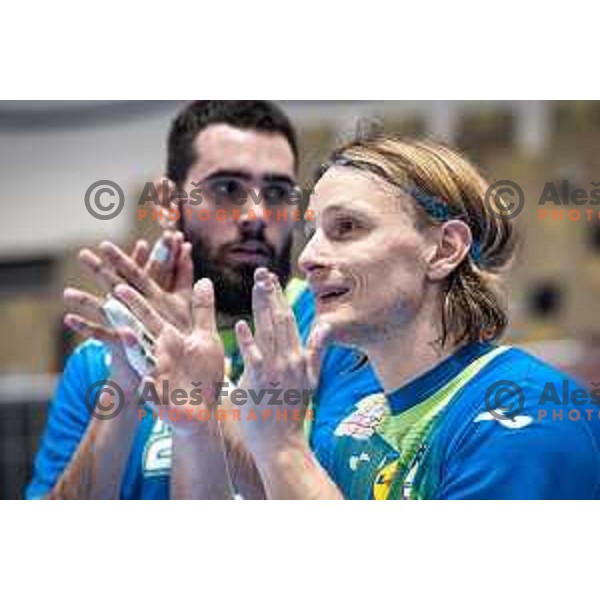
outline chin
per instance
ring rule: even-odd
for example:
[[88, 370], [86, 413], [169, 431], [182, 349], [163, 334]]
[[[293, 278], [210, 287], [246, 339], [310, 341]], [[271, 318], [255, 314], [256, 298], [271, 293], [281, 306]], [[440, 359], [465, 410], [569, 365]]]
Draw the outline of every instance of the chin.
[[334, 310], [317, 310], [317, 316], [318, 322], [326, 324], [331, 327], [331, 338], [335, 343], [347, 346], [359, 347], [358, 346], [362, 337], [360, 333], [363, 327], [357, 320], [356, 317], [350, 309], [345, 307]]

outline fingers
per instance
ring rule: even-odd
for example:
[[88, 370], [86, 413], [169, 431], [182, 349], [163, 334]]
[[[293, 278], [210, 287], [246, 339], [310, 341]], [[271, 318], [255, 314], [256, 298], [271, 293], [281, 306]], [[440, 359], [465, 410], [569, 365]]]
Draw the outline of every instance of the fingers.
[[147, 297], [152, 298], [157, 294], [157, 286], [144, 271], [128, 256], [117, 246], [111, 242], [105, 241], [100, 244], [100, 249], [105, 260], [111, 267], [112, 271], [118, 275], [121, 281], [125, 280], [128, 284], [141, 292]]
[[158, 196], [161, 206], [167, 209], [172, 208], [179, 208], [176, 202], [172, 201], [173, 192], [177, 189], [175, 183], [166, 177], [162, 177], [154, 181], [155, 190], [157, 190]]
[[331, 327], [327, 324], [317, 322], [313, 328], [307, 342], [305, 354], [309, 384], [313, 389], [317, 387], [320, 373], [321, 357], [323, 350], [329, 341], [331, 334]]
[[281, 340], [284, 340], [284, 346], [277, 351], [288, 352], [294, 354], [300, 354], [302, 350], [302, 346], [295, 317], [293, 311], [288, 302], [277, 276], [271, 273], [271, 278], [274, 284], [274, 299], [276, 310], [274, 321], [281, 320], [281, 327], [286, 330], [282, 335]]
[[192, 303], [193, 326], [195, 331], [217, 335], [217, 330], [215, 312], [215, 304], [214, 291], [212, 283], [209, 279], [203, 278], [196, 283], [193, 290]]
[[254, 370], [259, 370], [262, 366], [262, 355], [255, 341], [250, 328], [246, 321], [238, 321], [235, 326], [235, 332], [238, 345], [244, 363], [245, 373], [247, 369]]
[[173, 285], [175, 277], [175, 270], [178, 262], [183, 241], [183, 235], [181, 232], [165, 231], [153, 247], [146, 269], [146, 274], [162, 288], [170, 290]]
[[192, 257], [192, 245], [188, 241], [182, 244], [177, 264], [175, 273], [174, 292], [189, 293], [193, 286], [194, 273]]
[[90, 249], [86, 248], [79, 252], [78, 256], [80, 261], [87, 270], [93, 275], [96, 280], [105, 291], [109, 292], [117, 285], [123, 282], [122, 278], [118, 276], [114, 269]]
[[286, 354], [293, 354], [300, 355], [302, 350], [294, 315], [289, 305], [277, 278], [274, 274], [269, 273], [267, 269], [260, 268], [255, 271], [255, 284], [253, 294], [253, 305], [255, 321], [257, 343], [263, 352], [273, 356], [278, 356]]
[[81, 335], [87, 338], [92, 337], [100, 341], [111, 343], [118, 342], [120, 338], [118, 333], [83, 318], [78, 315], [70, 313], [67, 313], [64, 318], [64, 322], [67, 327]]
[[156, 369], [158, 362], [154, 352], [154, 343], [150, 343], [146, 340], [142, 341], [136, 332], [127, 327], [122, 327], [117, 330], [117, 333], [125, 351], [127, 361], [131, 367], [140, 377], [144, 377]]
[[256, 334], [256, 341], [262, 353], [267, 356], [275, 356], [275, 343], [273, 317], [272, 316], [270, 294], [274, 291], [273, 283], [267, 270], [263, 268], [260, 268], [255, 271], [255, 282], [253, 287], [252, 300], [253, 315]]
[[115, 288], [113, 293], [115, 297], [123, 302], [130, 310], [143, 324], [154, 338], [158, 337], [165, 323], [161, 316], [139, 292], [128, 285], [120, 284]]
[[131, 257], [134, 262], [140, 267], [143, 268], [146, 264], [148, 260], [150, 252], [148, 244], [146, 240], [140, 239], [136, 243], [132, 252]]
[[135, 347], [140, 345], [140, 341], [138, 337], [135, 332], [131, 329], [127, 327], [122, 327], [124, 328], [119, 328], [116, 332], [125, 347]]
[[91, 294], [74, 288], [66, 288], [63, 293], [63, 297], [70, 312], [76, 313], [86, 320], [105, 324], [104, 314], [102, 310], [102, 300]]

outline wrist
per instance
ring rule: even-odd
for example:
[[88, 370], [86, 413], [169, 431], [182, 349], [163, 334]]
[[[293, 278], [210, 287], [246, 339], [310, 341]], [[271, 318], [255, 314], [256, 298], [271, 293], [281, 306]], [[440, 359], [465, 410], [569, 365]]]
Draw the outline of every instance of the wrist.
[[[95, 405], [87, 405], [93, 420], [109, 423], [114, 422], [114, 423], [129, 422], [137, 419], [139, 406], [137, 389], [118, 377], [115, 372], [111, 371], [105, 381], [106, 382], [102, 388], [98, 387], [94, 383], [94, 388], [88, 388], [87, 394], [94, 392], [93, 396], [90, 395], [89, 400], [93, 401]], [[86, 405], [89, 401], [86, 397]]]
[[219, 422], [220, 416], [216, 414], [216, 410], [224, 410], [209, 403], [198, 407], [174, 407], [166, 408], [166, 415], [162, 417], [164, 421], [168, 422], [173, 431], [179, 436], [192, 439], [196, 438], [200, 439], [221, 434], [221, 427]]
[[212, 419], [205, 421], [191, 421], [186, 423], [176, 422], [169, 422], [169, 423], [174, 435], [181, 439], [201, 442], [206, 439], [220, 435], [219, 426], [217, 422]]
[[138, 375], [134, 375], [130, 371], [126, 371], [118, 367], [113, 366], [109, 371], [107, 379], [111, 382], [119, 387], [125, 397], [138, 396], [138, 390], [141, 380]]
[[333, 499], [338, 500], [343, 499], [343, 495], [317, 460], [304, 436], [287, 439], [287, 443], [276, 448], [271, 448], [271, 452], [255, 456], [256, 465], [264, 485], [267, 498], [274, 499]]
[[302, 432], [295, 432], [287, 435], [283, 438], [275, 440], [260, 440], [249, 448], [258, 467], [267, 469], [284, 467], [292, 462], [297, 463], [299, 459], [304, 460], [308, 457], [312, 457], [312, 452], [305, 437]]

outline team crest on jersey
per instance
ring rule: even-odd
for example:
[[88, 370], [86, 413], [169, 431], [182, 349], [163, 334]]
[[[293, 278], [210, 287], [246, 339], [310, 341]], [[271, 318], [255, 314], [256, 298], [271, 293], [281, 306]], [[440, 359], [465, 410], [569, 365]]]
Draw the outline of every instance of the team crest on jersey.
[[370, 395], [360, 400], [355, 406], [355, 410], [347, 417], [341, 421], [334, 431], [334, 435], [339, 437], [344, 436], [349, 436], [355, 439], [362, 440], [368, 440], [375, 432], [377, 427], [385, 417], [389, 415], [390, 411], [386, 397], [382, 393]]
[[148, 477], [163, 476], [168, 474], [171, 467], [172, 455], [172, 432], [169, 426], [157, 417], [144, 449], [142, 465], [144, 476]]

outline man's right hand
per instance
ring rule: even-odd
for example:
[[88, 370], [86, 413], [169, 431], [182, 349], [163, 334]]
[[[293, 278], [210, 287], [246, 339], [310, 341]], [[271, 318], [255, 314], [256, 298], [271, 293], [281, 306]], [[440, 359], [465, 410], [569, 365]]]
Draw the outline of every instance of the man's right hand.
[[[65, 298], [71, 311], [65, 317], [65, 323], [78, 332], [104, 342], [110, 351], [111, 363], [108, 378], [119, 386], [123, 393], [124, 407], [117, 418], [106, 420], [92, 418], [78, 447], [50, 494], [48, 498], [65, 499], [105, 499], [118, 497], [126, 461], [129, 455], [138, 423], [138, 387], [140, 378], [137, 372], [130, 366], [118, 332], [111, 329], [102, 308], [104, 300], [82, 290], [66, 289]], [[145, 280], [147, 292], [153, 296], [156, 305], [185, 328], [192, 319], [188, 317], [193, 273], [191, 261], [191, 246], [184, 243], [181, 233], [165, 232], [151, 254], [145, 242], [138, 242], [130, 257], [108, 241], [100, 244], [99, 255], [90, 250], [82, 250], [79, 258], [93, 273], [96, 279], [108, 294], [114, 286], [124, 282], [135, 282], [136, 278]], [[96, 403], [102, 404], [107, 392], [102, 391]]]
[[[193, 279], [193, 268], [190, 255], [191, 247], [189, 243], [184, 243], [181, 232], [165, 232], [158, 241], [150, 255], [145, 241], [138, 241], [131, 256], [127, 256], [120, 248], [109, 242], [100, 243], [98, 254], [87, 248], [80, 252], [80, 260], [93, 275], [102, 288], [109, 294], [117, 284], [128, 283], [140, 291], [165, 318], [177, 328], [187, 332], [191, 323], [189, 308]], [[70, 312], [65, 315], [65, 324], [85, 337], [92, 337], [106, 344], [111, 354], [110, 379], [120, 385], [127, 392], [135, 392], [140, 381], [139, 375], [129, 364], [118, 332], [114, 331], [106, 320], [102, 307], [104, 300], [83, 290], [67, 288], [63, 294]]]

